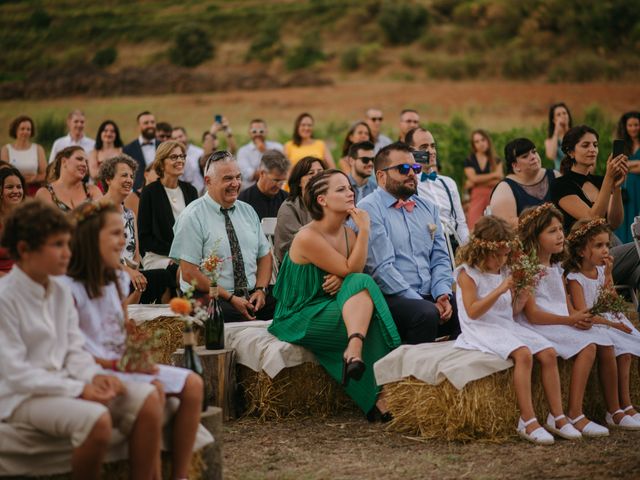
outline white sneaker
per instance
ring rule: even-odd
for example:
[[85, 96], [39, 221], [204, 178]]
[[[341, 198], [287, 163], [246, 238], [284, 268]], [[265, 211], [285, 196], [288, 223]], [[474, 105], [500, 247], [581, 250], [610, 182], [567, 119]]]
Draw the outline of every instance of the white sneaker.
[[574, 440], [581, 439], [582, 435], [571, 423], [567, 421], [565, 425], [560, 428], [557, 428], [557, 422], [562, 419], [567, 417], [563, 414], [555, 417], [549, 412], [546, 423], [545, 428], [552, 433], [562, 438], [569, 440]]
[[[631, 417], [635, 420], [639, 422], [640, 422], [640, 413], [637, 413], [633, 414], [626, 414]], [[627, 412], [630, 410], [634, 409], [634, 407], [633, 405], [629, 405], [623, 409], [623, 412]]]
[[640, 422], [636, 421], [632, 416], [626, 415], [623, 416], [617, 424], [613, 417], [619, 413], [625, 413], [620, 409], [612, 414], [607, 411], [605, 418], [607, 423], [610, 427], [622, 429], [627, 430], [640, 430]]
[[529, 425], [537, 421], [535, 416], [525, 422], [522, 418], [519, 418], [517, 430], [518, 435], [524, 439], [536, 444], [543, 445], [550, 445], [554, 443], [554, 439], [552, 435], [547, 432], [544, 428], [540, 427], [527, 434], [526, 427]]
[[[605, 427], [594, 422], [589, 420], [582, 430], [580, 431], [583, 437], [601, 437], [609, 435], [609, 430]], [[573, 419], [568, 417], [567, 416], [568, 421], [573, 425], [574, 425], [586, 416], [583, 414]]]

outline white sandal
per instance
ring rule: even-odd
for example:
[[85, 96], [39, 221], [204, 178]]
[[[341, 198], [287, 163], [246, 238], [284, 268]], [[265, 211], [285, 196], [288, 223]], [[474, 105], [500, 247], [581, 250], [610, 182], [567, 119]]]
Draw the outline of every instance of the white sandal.
[[543, 445], [550, 445], [554, 443], [554, 439], [552, 435], [547, 432], [544, 428], [540, 427], [537, 428], [528, 434], [525, 428], [529, 425], [537, 421], [535, 416], [525, 422], [522, 418], [519, 418], [517, 430], [518, 435], [524, 439], [536, 444]]
[[[605, 427], [594, 422], [588, 419], [588, 423], [584, 426], [582, 430], [579, 430], [583, 437], [601, 437], [609, 435], [609, 430]], [[578, 422], [584, 418], [586, 418], [584, 414], [583, 414], [573, 419], [568, 417], [567, 416], [568, 421], [573, 425], [574, 425]]]
[[[631, 416], [624, 414], [623, 409], [619, 409], [612, 414], [607, 412], [605, 416], [606, 422], [610, 427], [617, 428], [625, 430], [640, 430], [640, 423]], [[624, 415], [617, 424], [613, 417], [618, 413], [623, 413]]]
[[630, 414], [625, 413], [635, 408], [633, 405], [630, 405], [622, 409], [625, 414], [626, 414], [635, 420], [639, 422], [640, 422], [640, 413]]
[[552, 433], [562, 438], [569, 440], [575, 440], [583, 438], [581, 432], [576, 429], [569, 421], [564, 425], [560, 428], [557, 427], [557, 422], [562, 419], [567, 417], [563, 414], [562, 414], [557, 417], [555, 417], [549, 412], [546, 423], [545, 428]]

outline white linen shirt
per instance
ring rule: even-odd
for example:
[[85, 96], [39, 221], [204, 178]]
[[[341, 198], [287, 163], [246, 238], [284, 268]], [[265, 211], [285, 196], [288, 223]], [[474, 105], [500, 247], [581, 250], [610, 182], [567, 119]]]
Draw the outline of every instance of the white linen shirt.
[[[252, 179], [255, 172], [259, 167], [262, 159], [262, 154], [253, 142], [250, 142], [239, 149], [237, 153], [237, 160], [240, 171], [242, 175], [242, 184], [241, 189], [242, 191], [256, 183]], [[283, 145], [277, 142], [268, 140], [265, 141], [266, 149], [271, 150], [275, 150], [283, 152]]]
[[49, 159], [49, 163], [53, 162], [56, 156], [56, 154], [65, 148], [71, 146], [79, 146], [83, 148], [86, 154], [90, 154], [88, 153], [95, 149], [95, 141], [88, 137], [84, 136], [78, 141], [73, 140], [69, 134], [55, 140], [52, 147]]
[[102, 371], [89, 353], [84, 350], [84, 336], [80, 330], [73, 298], [67, 286], [59, 278], [49, 277], [49, 283], [46, 289], [27, 275], [15, 264], [10, 273], [0, 279], [0, 420], [7, 419], [23, 401], [34, 396], [53, 396], [78, 397], [94, 376]]
[[[418, 182], [418, 195], [436, 204], [439, 210], [441, 223], [446, 223], [454, 229], [456, 220], [457, 224], [456, 232], [460, 238], [461, 244], [467, 243], [469, 239], [469, 231], [457, 186], [454, 180], [450, 177], [438, 174], [437, 179], [420, 181], [420, 175], [417, 176]], [[454, 221], [454, 216], [452, 210], [450, 201], [446, 191], [440, 179], [445, 182], [450, 191], [456, 216]]]
[[200, 172], [199, 161], [204, 153], [203, 149], [190, 143], [187, 148], [185, 165], [183, 174], [180, 178], [182, 181], [190, 183], [194, 187], [195, 187], [199, 195], [203, 192], [205, 184], [203, 176]]

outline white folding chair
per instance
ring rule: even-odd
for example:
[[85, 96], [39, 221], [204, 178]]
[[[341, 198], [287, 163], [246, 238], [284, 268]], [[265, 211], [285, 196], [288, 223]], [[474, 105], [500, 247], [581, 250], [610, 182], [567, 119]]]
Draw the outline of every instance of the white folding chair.
[[276, 279], [279, 268], [278, 260], [275, 256], [274, 249], [274, 238], [277, 221], [277, 217], [266, 217], [261, 220], [261, 225], [264, 232], [271, 246], [271, 251], [272, 255], [273, 263], [272, 275], [270, 284], [275, 284]]
[[455, 269], [455, 255], [451, 241], [450, 237], [452, 234], [460, 246], [461, 245], [461, 241], [459, 236], [454, 227], [448, 221], [441, 219], [441, 223], [443, 227], [443, 234], [444, 234], [448, 252], [452, 269]]

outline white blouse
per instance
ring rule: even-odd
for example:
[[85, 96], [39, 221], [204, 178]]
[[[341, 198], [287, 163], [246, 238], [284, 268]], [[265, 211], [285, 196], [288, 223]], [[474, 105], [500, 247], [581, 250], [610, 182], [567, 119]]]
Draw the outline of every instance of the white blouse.
[[0, 420], [8, 418], [19, 404], [32, 396], [54, 396], [77, 397], [82, 393], [84, 387], [94, 376], [102, 371], [90, 354], [83, 349], [84, 337], [79, 328], [77, 314], [71, 292], [58, 277], [50, 277], [46, 289], [27, 275], [15, 264], [10, 273], [0, 279]]

